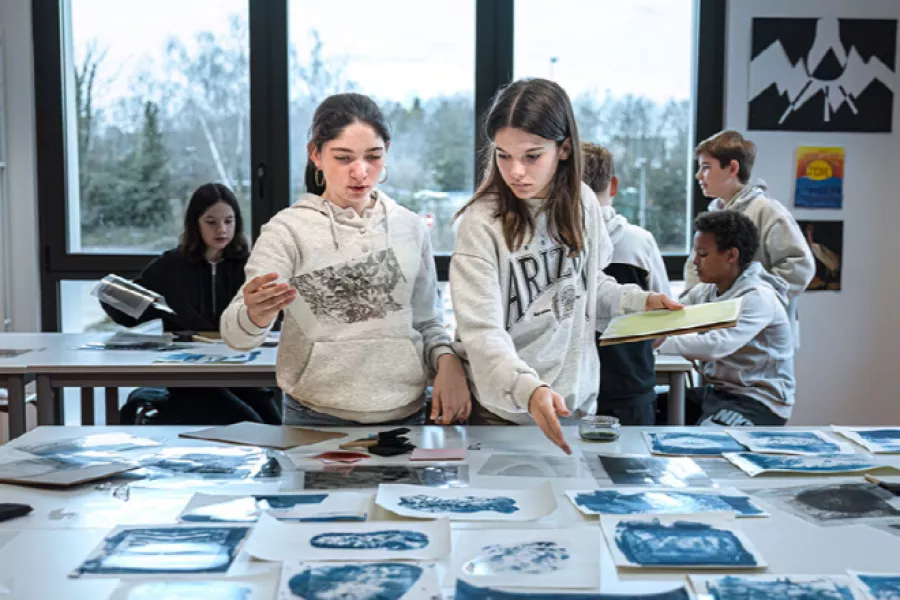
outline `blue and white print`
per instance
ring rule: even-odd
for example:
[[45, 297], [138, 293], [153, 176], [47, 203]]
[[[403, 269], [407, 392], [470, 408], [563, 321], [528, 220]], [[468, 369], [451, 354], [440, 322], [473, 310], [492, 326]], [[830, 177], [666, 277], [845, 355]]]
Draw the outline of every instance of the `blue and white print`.
[[791, 575], [728, 575], [721, 577], [691, 576], [691, 582], [695, 590], [716, 600], [767, 600], [772, 599], [825, 600], [854, 600], [849, 578], [841, 576]]
[[740, 429], [729, 429], [728, 432], [734, 439], [752, 452], [795, 455], [817, 455], [850, 454], [855, 453], [853, 447], [846, 443], [832, 439], [822, 432], [818, 431], [773, 430], [759, 431]]
[[885, 466], [861, 455], [838, 455], [804, 456], [771, 455], [748, 453], [726, 453], [724, 457], [751, 476], [774, 472], [791, 473], [821, 474], [827, 475], [869, 471], [884, 467]]
[[562, 594], [555, 592], [544, 593], [512, 592], [474, 585], [462, 580], [457, 580], [454, 600], [594, 600], [689, 600], [690, 596], [683, 586], [670, 591], [647, 594], [618, 594], [596, 593], [566, 593]]
[[651, 488], [604, 488], [599, 490], [583, 491], [566, 491], [567, 495], [581, 512], [588, 515], [669, 514], [687, 514], [717, 512], [732, 512], [739, 517], [760, 517], [767, 516], [766, 512], [754, 503], [747, 495], [735, 490], [718, 489], [714, 490], [669, 489]]
[[495, 490], [468, 488], [434, 488], [404, 485], [380, 485], [376, 497], [376, 504], [398, 515], [417, 518], [447, 518], [451, 520], [504, 520], [525, 521], [538, 519], [551, 513], [556, 507], [555, 493], [548, 482], [532, 489]]
[[868, 600], [897, 600], [900, 596], [900, 573], [886, 574], [865, 573], [850, 571], [849, 573], [858, 586], [863, 592]]
[[726, 452], [742, 452], [747, 449], [726, 432], [674, 432], [670, 433], [658, 432], [645, 432], [644, 436], [652, 454], [678, 456], [719, 456]]
[[279, 599], [326, 600], [411, 600], [440, 598], [440, 590], [433, 563], [376, 562], [330, 563], [300, 562], [284, 562]]
[[900, 428], [892, 428], [888, 427], [880, 428], [871, 428], [833, 427], [834, 431], [858, 444], [862, 446], [872, 453], [900, 453]]

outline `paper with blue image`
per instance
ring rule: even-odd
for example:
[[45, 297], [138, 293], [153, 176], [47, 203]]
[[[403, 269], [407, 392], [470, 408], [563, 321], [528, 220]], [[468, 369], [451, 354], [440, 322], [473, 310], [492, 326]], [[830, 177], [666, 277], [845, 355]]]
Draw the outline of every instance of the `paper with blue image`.
[[602, 541], [596, 527], [580, 527], [568, 529], [467, 529], [458, 531], [444, 585], [451, 586], [455, 580], [462, 579], [476, 585], [560, 589], [586, 589], [599, 587], [600, 581], [600, 554]]
[[708, 431], [681, 431], [679, 432], [644, 432], [643, 436], [652, 454], [667, 456], [720, 456], [726, 452], [742, 452], [747, 449], [726, 432]]
[[82, 564], [71, 573], [69, 577], [151, 577], [163, 575], [168, 578], [173, 577], [205, 575], [225, 575], [230, 568], [250, 530], [249, 526], [193, 524], [172, 525], [119, 526], [112, 530]]
[[210, 354], [191, 352], [180, 352], [166, 355], [155, 359], [153, 363], [195, 364], [225, 365], [244, 364], [254, 361], [261, 353], [258, 349], [247, 353], [233, 354]]
[[691, 575], [690, 580], [694, 591], [699, 595], [706, 595], [716, 600], [758, 600], [779, 599], [816, 600], [854, 600], [850, 578], [842, 575], [831, 576], [823, 575], [743, 575], [703, 576]]
[[900, 497], [872, 483], [839, 481], [835, 483], [830, 483], [783, 487], [779, 486], [755, 492], [756, 495], [783, 510], [819, 526], [859, 524], [879, 524], [900, 523]]
[[404, 521], [326, 522], [303, 523], [278, 520], [268, 514], [262, 514], [247, 541], [246, 550], [249, 554], [261, 560], [276, 561], [292, 560], [296, 561], [417, 560], [435, 560], [445, 557], [450, 551], [450, 534], [449, 521], [444, 519], [432, 521]]
[[712, 513], [703, 515], [658, 515], [600, 516], [601, 526], [608, 543], [615, 564], [620, 567], [637, 568], [663, 568], [758, 569], [766, 566], [765, 562], [747, 538], [736, 525], [733, 515], [722, 513]]
[[833, 430], [841, 435], [862, 446], [870, 452], [875, 454], [884, 453], [900, 453], [900, 428], [896, 427], [844, 427], [832, 426]]
[[870, 471], [886, 467], [863, 455], [846, 455], [842, 454], [832, 455], [804, 456], [744, 453], [726, 453], [724, 457], [752, 477], [762, 474], [773, 473], [790, 473], [832, 475]]
[[864, 595], [867, 600], [897, 600], [900, 596], [900, 573], [889, 574], [883, 573], [866, 573], [851, 570], [847, 571], [857, 587]]
[[686, 588], [682, 587], [661, 592], [640, 594], [556, 591], [548, 592], [522, 592], [502, 590], [490, 587], [484, 587], [473, 585], [462, 580], [457, 580], [455, 589], [454, 600], [607, 600], [692, 600]]
[[655, 487], [640, 488], [636, 487], [621, 487], [578, 491], [568, 490], [564, 492], [580, 511], [586, 515], [673, 514], [691, 514], [717, 512], [732, 512], [737, 517], [764, 517], [769, 515], [745, 494], [733, 488], [699, 489], [682, 488], [670, 489]]
[[198, 579], [175, 581], [163, 581], [155, 580], [139, 581], [131, 580], [122, 582], [113, 592], [108, 600], [270, 600], [276, 593], [277, 583], [269, 576], [250, 576], [237, 578], [219, 579]]
[[553, 512], [557, 506], [555, 495], [549, 482], [530, 489], [442, 488], [397, 484], [383, 484], [379, 486], [375, 501], [380, 506], [393, 513], [407, 517], [431, 519], [445, 518], [455, 521], [529, 521], [536, 520]]
[[342, 600], [431, 600], [442, 597], [434, 564], [424, 563], [396, 562], [386, 560], [375, 562], [309, 562], [287, 561], [283, 564], [278, 600], [333, 600], [338, 598]]
[[256, 522], [263, 511], [280, 520], [299, 521], [365, 521], [371, 502], [371, 494], [359, 492], [333, 492], [329, 493], [281, 493], [264, 495], [226, 495], [195, 493], [178, 517], [181, 522]]
[[798, 431], [786, 429], [764, 431], [734, 428], [726, 430], [734, 439], [752, 452], [792, 455], [817, 455], [854, 454], [855, 450], [852, 445], [842, 440], [833, 439], [823, 432], [819, 431]]

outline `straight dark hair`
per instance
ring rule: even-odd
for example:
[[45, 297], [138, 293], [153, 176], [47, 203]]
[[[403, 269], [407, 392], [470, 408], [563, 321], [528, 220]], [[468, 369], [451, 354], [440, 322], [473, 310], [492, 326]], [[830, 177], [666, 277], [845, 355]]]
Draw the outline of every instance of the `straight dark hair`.
[[[329, 96], [316, 108], [310, 128], [308, 150], [313, 147], [320, 152], [324, 144], [339, 137], [347, 126], [357, 122], [368, 125], [382, 138], [386, 145], [390, 142], [390, 130], [387, 120], [378, 105], [368, 96], [355, 93], [345, 93]], [[316, 177], [318, 170], [311, 158], [308, 158], [305, 173], [305, 185], [307, 192], [321, 196], [324, 192], [327, 184], [324, 179], [320, 185]]]
[[183, 230], [179, 242], [179, 249], [190, 261], [195, 262], [205, 260], [206, 245], [203, 241], [200, 229], [200, 218], [209, 208], [219, 202], [224, 202], [233, 209], [235, 220], [234, 237], [224, 250], [222, 257], [232, 259], [246, 259], [249, 255], [249, 244], [244, 232], [242, 216], [239, 204], [234, 194], [227, 186], [217, 183], [207, 183], [197, 188], [192, 195], [185, 213]]
[[517, 250], [534, 233], [535, 223], [527, 204], [517, 198], [503, 179], [496, 161], [495, 136], [500, 129], [510, 127], [553, 141], [559, 146], [568, 140], [571, 146], [569, 158], [560, 161], [541, 210], [547, 213], [549, 235], [557, 242], [566, 246], [571, 254], [584, 252], [583, 210], [580, 190], [583, 170], [581, 148], [571, 101], [565, 91], [555, 82], [543, 79], [524, 79], [512, 83], [497, 92], [484, 122], [484, 132], [490, 143], [484, 148], [489, 161], [481, 182], [472, 199], [462, 207], [456, 216], [461, 216], [468, 207], [483, 197], [497, 197], [497, 209], [493, 216], [501, 220], [507, 247], [511, 252]]

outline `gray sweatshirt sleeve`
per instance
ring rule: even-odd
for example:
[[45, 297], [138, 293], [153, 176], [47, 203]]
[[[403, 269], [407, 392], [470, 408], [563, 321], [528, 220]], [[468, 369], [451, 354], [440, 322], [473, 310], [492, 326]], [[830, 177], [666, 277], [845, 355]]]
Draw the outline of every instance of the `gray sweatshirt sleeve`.
[[671, 297], [671, 289], [667, 273], [666, 267], [657, 244], [654, 238], [648, 237], [647, 259], [649, 263], [647, 269], [649, 274], [648, 285], [649, 290], [655, 292], [664, 294]]
[[411, 304], [414, 328], [422, 335], [424, 348], [423, 362], [436, 374], [440, 356], [447, 354], [453, 354], [450, 337], [443, 323], [441, 300], [437, 288], [437, 278], [430, 236], [423, 226], [420, 234], [422, 238], [422, 259], [413, 289]]
[[470, 213], [463, 217], [457, 233], [457, 241], [450, 268], [451, 293], [457, 324], [457, 334], [462, 342], [481, 403], [489, 408], [494, 407], [504, 412], [525, 414], [532, 394], [536, 388], [548, 385], [539, 379], [537, 372], [519, 357], [512, 339], [504, 326], [504, 312], [497, 252], [489, 230], [489, 224]]
[[261, 233], [254, 246], [245, 268], [245, 283], [232, 300], [222, 315], [220, 325], [222, 337], [228, 346], [236, 350], [247, 351], [258, 347], [265, 339], [275, 320], [264, 328], [257, 327], [250, 319], [243, 298], [243, 288], [255, 277], [275, 272], [278, 276], [277, 283], [286, 282], [293, 274], [300, 254], [292, 236], [284, 224], [276, 221], [271, 221], [261, 227]]
[[776, 308], [773, 304], [774, 300], [768, 298], [758, 291], [754, 290], [742, 295], [742, 305], [740, 317], [735, 327], [669, 337], [659, 348], [661, 354], [678, 354], [690, 360], [709, 361], [719, 360], [731, 355], [746, 345], [773, 321]]
[[796, 222], [790, 217], [777, 219], [766, 232], [762, 243], [770, 262], [770, 272], [784, 280], [788, 286], [787, 294], [789, 299], [797, 296], [803, 292], [815, 274], [815, 263], [813, 255]]

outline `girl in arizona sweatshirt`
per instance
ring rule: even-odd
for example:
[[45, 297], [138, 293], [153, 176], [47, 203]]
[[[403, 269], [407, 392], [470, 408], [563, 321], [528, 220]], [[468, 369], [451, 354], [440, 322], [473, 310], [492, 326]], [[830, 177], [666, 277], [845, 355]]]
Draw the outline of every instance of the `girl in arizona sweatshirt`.
[[613, 250], [594, 195], [582, 182], [582, 156], [571, 103], [564, 90], [556, 83], [543, 79], [520, 80], [499, 91], [485, 122], [487, 138], [492, 142], [491, 166], [472, 200], [463, 208], [450, 270], [451, 293], [457, 324], [457, 336], [474, 389], [473, 423], [536, 423], [547, 437], [565, 451], [570, 452], [562, 434], [557, 415], [569, 415], [572, 410], [593, 414], [599, 382], [599, 366], [594, 336], [597, 319], [655, 308], [681, 308], [665, 295], [645, 292], [633, 285], [621, 286], [601, 271], [609, 262]]
[[357, 423], [424, 422], [424, 392], [429, 373], [435, 373], [432, 416], [442, 424], [467, 419], [470, 407], [464, 372], [442, 323], [430, 237], [420, 218], [375, 188], [391, 138], [382, 112], [370, 98], [357, 94], [339, 94], [325, 99], [314, 114], [306, 178], [307, 193], [264, 226], [246, 266], [247, 283], [222, 316], [222, 338], [235, 349], [247, 350], [260, 345], [280, 310], [285, 312], [276, 368], [277, 382], [287, 393], [283, 417], [288, 425], [344, 425]]

